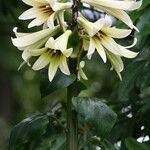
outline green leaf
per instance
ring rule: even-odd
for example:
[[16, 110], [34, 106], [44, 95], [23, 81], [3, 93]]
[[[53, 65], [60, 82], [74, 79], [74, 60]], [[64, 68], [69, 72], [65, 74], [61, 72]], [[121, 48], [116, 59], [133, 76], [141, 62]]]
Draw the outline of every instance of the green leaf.
[[66, 135], [64, 134], [56, 134], [48, 138], [44, 139], [45, 138], [41, 139], [44, 141], [38, 146], [39, 147], [35, 149], [38, 150], [64, 150], [66, 146], [65, 143], [66, 145]]
[[104, 140], [102, 144], [105, 150], [118, 150], [113, 144], [106, 140]]
[[123, 75], [123, 79], [121, 83], [120, 81], [119, 90], [119, 98], [122, 98], [127, 96], [134, 86], [134, 84], [138, 76], [140, 75], [141, 71], [145, 64], [145, 61], [139, 61], [137, 62], [133, 62], [128, 65], [124, 71]]
[[95, 136], [96, 137], [92, 137], [88, 142], [89, 143], [93, 144], [93, 145], [101, 147], [102, 150], [118, 150], [114, 145], [107, 140], [106, 139], [102, 139], [102, 140], [99, 138]]
[[83, 116], [85, 120], [96, 134], [101, 137], [104, 137], [110, 132], [116, 121], [117, 116], [115, 112], [112, 110], [105, 104], [99, 99], [95, 98], [79, 97], [75, 97], [77, 98], [73, 98], [73, 104], [77, 112]]
[[40, 89], [42, 98], [46, 96], [59, 89], [68, 87], [70, 85], [76, 80], [76, 76], [73, 74], [69, 76], [65, 75], [59, 71], [58, 71], [53, 81], [51, 82], [49, 82], [48, 78], [47, 73], [45, 74], [43, 73], [41, 77], [41, 82]]
[[147, 22], [146, 22], [140, 32], [141, 32], [141, 35], [144, 36], [149, 35], [150, 33], [149, 26], [150, 28], [150, 21], [149, 21]]
[[142, 10], [145, 9], [149, 4], [150, 6], [150, 1], [146, 0], [143, 0], [143, 2], [141, 8], [138, 10]]
[[57, 138], [53, 145], [52, 144], [51, 150], [61, 150], [65, 149], [66, 144], [65, 146], [66, 139], [65, 135], [59, 135], [59, 137], [57, 137]]
[[144, 74], [144, 76], [142, 75], [138, 78], [136, 82], [137, 86], [138, 87], [139, 87], [141, 92], [144, 92], [144, 90], [150, 87], [150, 65], [148, 62], [144, 67], [142, 71], [142, 74]]
[[142, 102], [144, 103], [140, 110], [142, 113], [146, 113], [145, 112], [150, 110], [150, 103], [149, 99], [144, 99], [146, 100]]
[[150, 149], [146, 144], [137, 142], [135, 139], [131, 138], [127, 138], [125, 142], [126, 144], [126, 148], [127, 146], [128, 150], [149, 150]]
[[137, 44], [136, 45], [137, 48], [140, 48], [145, 45], [145, 42], [148, 41], [149, 37], [147, 40], [147, 36], [144, 36], [149, 34], [149, 30], [148, 29], [146, 34], [145, 27], [147, 28], [148, 24], [147, 24], [150, 20], [150, 5], [148, 8], [144, 10], [143, 14], [139, 16], [139, 21], [138, 19], [137, 25], [136, 25], [140, 32], [139, 33], [135, 32], [135, 35], [138, 40]]
[[27, 118], [14, 127], [11, 132], [9, 146], [10, 150], [20, 150], [20, 146], [24, 145], [24, 144], [32, 142], [34, 140], [39, 138], [46, 133], [47, 125], [48, 127], [49, 121], [48, 116], [43, 114], [36, 114], [32, 116], [28, 118]]
[[51, 143], [46, 143], [46, 144], [41, 146], [36, 149], [37, 150], [50, 150], [51, 146]]

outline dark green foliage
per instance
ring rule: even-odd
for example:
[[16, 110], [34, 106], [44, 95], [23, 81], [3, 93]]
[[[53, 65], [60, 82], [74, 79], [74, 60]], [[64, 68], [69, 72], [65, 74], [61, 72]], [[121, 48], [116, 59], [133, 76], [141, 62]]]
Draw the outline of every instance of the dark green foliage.
[[102, 149], [107, 150], [118, 150], [115, 146], [108, 141], [106, 140], [105, 139], [102, 143], [103, 148], [101, 149], [104, 150]]
[[24, 144], [30, 143], [34, 140], [37, 140], [42, 137], [41, 136], [45, 134], [48, 126], [49, 122], [48, 116], [43, 114], [35, 114], [28, 118], [27, 118], [14, 127], [11, 133], [10, 138], [9, 149], [12, 150], [20, 150]]
[[49, 82], [48, 77], [49, 76], [45, 73], [42, 73], [41, 78], [41, 82], [40, 86], [41, 84], [40, 89], [42, 98], [46, 96], [59, 89], [68, 87], [70, 85], [75, 81], [76, 77], [75, 75], [71, 75], [69, 76], [65, 75], [59, 71], [59, 73], [58, 71], [53, 81], [51, 82]]
[[125, 72], [123, 76], [123, 80], [124, 81], [120, 82], [119, 91], [119, 98], [125, 97], [128, 96], [128, 95], [131, 90], [135, 85], [135, 81], [136, 81], [142, 72], [143, 75], [142, 70], [145, 66], [146, 68], [146, 62], [144, 61], [137, 61], [130, 63], [124, 71]]
[[73, 104], [76, 110], [84, 119], [87, 123], [94, 132], [97, 135], [101, 137], [105, 137], [110, 131], [114, 125], [116, 121], [117, 115], [104, 103], [100, 100], [96, 98], [95, 98], [78, 97], [74, 98], [73, 99]]
[[131, 138], [127, 138], [126, 141], [126, 145], [128, 149], [129, 150], [149, 150], [148, 142], [147, 144], [145, 143], [140, 143], [135, 140], [136, 139]]

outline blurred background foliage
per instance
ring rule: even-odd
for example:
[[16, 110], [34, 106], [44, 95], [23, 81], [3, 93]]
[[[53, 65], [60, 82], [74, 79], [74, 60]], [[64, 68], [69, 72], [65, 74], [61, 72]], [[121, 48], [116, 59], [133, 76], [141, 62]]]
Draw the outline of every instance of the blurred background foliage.
[[[106, 138], [108, 140], [103, 142], [104, 149], [113, 150], [118, 149], [113, 146], [114, 145], [122, 150], [149, 150], [150, 148], [149, 138], [150, 134], [150, 1], [146, 0], [143, 0], [143, 6], [138, 10], [129, 14], [141, 32], [139, 33], [133, 31], [131, 36], [120, 42], [123, 45], [129, 45], [133, 40], [134, 36], [138, 37], [138, 42], [132, 51], [139, 51], [138, 57], [132, 60], [124, 60], [125, 64], [125, 68], [122, 74], [124, 80], [120, 81], [114, 71], [110, 71], [110, 64], [104, 64], [96, 53], [91, 61], [85, 59], [86, 63], [85, 71], [89, 79], [88, 81], [83, 81], [84, 86], [80, 85], [85, 90], [80, 93], [81, 96], [93, 96], [101, 99], [107, 103], [118, 115], [118, 120], [111, 132]], [[21, 52], [11, 44], [11, 37], [14, 36], [12, 31], [13, 27], [18, 27], [19, 31], [26, 32], [27, 23], [18, 20], [18, 17], [22, 12], [28, 8], [28, 7], [21, 2], [21, 0], [0, 0], [0, 150], [4, 150], [8, 148], [8, 141], [12, 127], [25, 118], [36, 112], [36, 114], [31, 117], [37, 129], [38, 125], [43, 127], [43, 130], [36, 135], [33, 132], [33, 144], [26, 133], [22, 138], [27, 137], [29, 138], [25, 149], [48, 150], [46, 149], [59, 150], [63, 150], [64, 141], [65, 139], [62, 131], [62, 127], [59, 125], [54, 128], [53, 125], [58, 123], [52, 121], [48, 131], [45, 131], [45, 127], [48, 123], [47, 118], [43, 113], [48, 111], [54, 113], [63, 124], [65, 120], [66, 115], [64, 111], [66, 108], [65, 104], [66, 98], [66, 88], [61, 89], [48, 95], [39, 92], [44, 90], [44, 85], [41, 81], [40, 74], [39, 72], [33, 72], [30, 67], [25, 66], [19, 72], [17, 70], [22, 61], [21, 56]], [[95, 139], [83, 150], [95, 150], [99, 140]], [[93, 8], [87, 11], [85, 7], [86, 13], [90, 14], [90, 18], [96, 19], [104, 14], [102, 13], [92, 16]], [[88, 131], [86, 136], [82, 139], [83, 143], [92, 135]], [[36, 118], [42, 118], [44, 123], [41, 125], [40, 121]], [[118, 22], [117, 26], [122, 27], [126, 27], [122, 24]], [[41, 28], [34, 28], [29, 31], [33, 31]], [[40, 147], [36, 149], [36, 147], [40, 142]], [[50, 136], [50, 133], [55, 133], [55, 135]], [[39, 135], [38, 139], [34, 138]], [[50, 145], [54, 143], [52, 148]], [[95, 13], [100, 13], [96, 11]]]

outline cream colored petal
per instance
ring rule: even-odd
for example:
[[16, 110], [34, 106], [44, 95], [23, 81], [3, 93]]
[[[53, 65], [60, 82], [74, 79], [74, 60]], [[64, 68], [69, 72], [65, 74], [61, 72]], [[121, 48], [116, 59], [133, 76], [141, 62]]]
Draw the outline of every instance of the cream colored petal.
[[56, 18], [56, 13], [55, 12], [51, 14], [47, 21], [47, 25], [49, 28], [53, 28], [55, 26], [54, 23], [54, 22]]
[[37, 42], [43, 39], [43, 38], [47, 38], [45, 37], [52, 35], [50, 34], [55, 33], [58, 28], [54, 27], [56, 28], [51, 29], [47, 29], [37, 32], [32, 33], [25, 36], [16, 38], [12, 38], [12, 43], [13, 41], [14, 46], [19, 47], [23, 47], [28, 46]]
[[95, 51], [95, 46], [96, 48], [95, 43], [95, 42], [93, 38], [90, 38], [90, 42], [88, 50], [88, 54], [87, 55], [88, 59], [91, 59], [92, 56]]
[[89, 80], [88, 79], [82, 68], [80, 68], [78, 74], [78, 79], [81, 80], [81, 78], [85, 80]]
[[23, 60], [27, 62], [28, 62], [31, 57], [31, 56], [30, 52], [26, 51], [23, 51], [22, 56]]
[[42, 54], [36, 61], [33, 65], [32, 69], [35, 70], [39, 70], [47, 66], [50, 62], [50, 55], [47, 51], [47, 53]]
[[81, 61], [79, 65], [80, 65], [81, 68], [84, 68], [85, 66], [85, 61]]
[[59, 59], [61, 59], [60, 62], [59, 67], [62, 72], [67, 75], [70, 75], [70, 72], [68, 66], [67, 61], [65, 56], [61, 56], [63, 57]]
[[117, 38], [124, 38], [131, 34], [132, 30], [126, 29], [119, 29], [114, 27], [112, 28], [103, 28], [101, 31], [106, 35], [110, 37]]
[[55, 41], [53, 37], [52, 37], [47, 40], [49, 41], [47, 41], [45, 46], [48, 48], [55, 49], [56, 49], [55, 45]]
[[127, 50], [126, 48], [116, 43], [112, 38], [107, 37], [103, 40], [101, 40], [103, 46], [109, 51], [114, 54], [128, 58], [133, 58], [137, 56], [138, 54], [138, 53]]
[[121, 56], [128, 58], [134, 58], [139, 54], [137, 52], [133, 52], [129, 50], [128, 50], [122, 46], [118, 45], [120, 52]]
[[48, 36], [47, 38], [43, 38], [43, 39], [37, 42], [35, 42], [35, 43], [25, 47], [18, 47], [19, 50], [25, 50], [29, 51], [33, 49], [38, 49], [44, 46], [44, 45], [48, 39]]
[[[103, 28], [105, 25], [107, 20], [105, 19], [107, 18], [103, 18], [99, 19], [95, 22], [94, 23], [95, 29], [97, 26], [97, 30], [98, 28], [99, 30]], [[93, 32], [94, 36], [97, 32], [95, 32], [95, 34]], [[111, 22], [112, 24], [112, 21]]]
[[139, 31], [137, 28], [137, 27], [134, 26], [132, 21], [129, 16], [125, 11], [121, 10], [114, 9], [104, 8], [105, 7], [101, 8], [108, 13], [114, 16], [123, 22], [131, 28], [132, 29], [136, 29], [134, 30]]
[[43, 24], [47, 21], [48, 17], [47, 15], [43, 15], [42, 17], [38, 17], [29, 23], [28, 28], [33, 28], [31, 27], [39, 26]]
[[95, 44], [95, 48], [96, 46], [97, 51], [104, 62], [105, 64], [107, 60], [107, 59], [105, 51], [99, 40], [95, 39], [94, 38]]
[[56, 1], [57, 0], [46, 0], [49, 4], [51, 6], [55, 5]]
[[48, 4], [49, 3], [45, 0], [21, 0], [28, 5], [33, 6], [44, 6]]
[[59, 11], [58, 15], [57, 13], [57, 18], [58, 22], [63, 29], [64, 33], [66, 31], [68, 26], [64, 19], [64, 12], [66, 11], [63, 10], [61, 11]]
[[100, 9], [108, 13], [117, 18], [123, 22], [127, 25], [132, 29], [136, 29], [134, 30], [139, 31], [137, 28], [137, 27], [134, 26], [132, 21], [129, 16], [125, 11], [117, 9], [110, 8], [101, 6], [100, 8], [99, 6]]
[[23, 20], [32, 19], [37, 17], [37, 13], [42, 13], [38, 10], [40, 9], [35, 8], [31, 8], [29, 9], [23, 13], [23, 14], [19, 16], [19, 19]]
[[68, 31], [64, 31], [66, 32], [64, 33], [55, 40], [55, 44], [57, 49], [60, 50], [66, 50], [67, 48], [69, 36], [73, 33], [72, 32], [71, 30], [66, 30]]
[[90, 36], [92, 37], [93, 36], [102, 28], [105, 23], [105, 20], [104, 19], [100, 19], [96, 22], [94, 23], [90, 22], [86, 19], [82, 17], [78, 17], [77, 22], [78, 20], [79, 25], [83, 27], [89, 35]]
[[88, 79], [86, 75], [83, 70], [83, 69], [85, 65], [85, 61], [81, 61], [79, 64], [78, 75], [78, 79], [81, 80], [81, 78], [85, 80], [89, 80]]
[[30, 52], [31, 55], [34, 56], [38, 56], [46, 52], [47, 50], [47, 48], [43, 48], [39, 49], [31, 49], [27, 51]]
[[73, 51], [73, 48], [68, 48], [70, 49], [63, 50], [61, 51], [67, 58], [70, 57]]
[[107, 27], [111, 27], [113, 25], [112, 18], [110, 16], [106, 15], [105, 16], [104, 18], [105, 22], [103, 26], [103, 28]]
[[57, 2], [53, 4], [51, 4], [52, 9], [56, 12], [56, 11], [65, 10], [72, 7], [72, 3], [71, 2], [59, 3], [61, 2]]
[[20, 37], [25, 36], [31, 33], [25, 33], [17, 32], [18, 28], [16, 27], [15, 27], [13, 29], [14, 34], [15, 32], [16, 37]]
[[104, 35], [102, 39], [101, 37], [101, 43], [106, 49], [112, 53], [117, 55], [121, 55], [120, 51], [118, 47], [118, 44], [110, 37], [104, 37]]
[[53, 79], [57, 71], [59, 64], [59, 60], [55, 59], [57, 60], [53, 59], [52, 60], [50, 63], [48, 71], [49, 81], [51, 82]]
[[118, 75], [121, 80], [122, 80], [122, 78], [120, 72], [122, 72], [124, 67], [123, 62], [120, 56], [114, 55], [114, 54], [107, 51], [107, 56], [109, 60], [110, 61], [113, 68], [114, 68]]
[[80, 0], [83, 2], [99, 7], [100, 6], [102, 6], [111, 8], [118, 9], [126, 10], [130, 11], [138, 9], [142, 4], [142, 0], [138, 1], [132, 0], [122, 0], [124, 1], [116, 0], [93, 0], [95, 1], [91, 0]]

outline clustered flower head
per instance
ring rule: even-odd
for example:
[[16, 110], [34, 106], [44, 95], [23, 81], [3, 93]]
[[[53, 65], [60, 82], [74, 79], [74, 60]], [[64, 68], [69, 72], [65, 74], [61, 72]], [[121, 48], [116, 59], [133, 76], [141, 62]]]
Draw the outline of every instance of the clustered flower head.
[[[78, 72], [78, 77], [79, 81], [82, 77], [85, 81], [88, 79], [83, 70], [85, 63], [82, 59], [81, 55], [84, 50], [87, 54], [87, 58], [90, 59], [96, 50], [105, 64], [108, 60], [121, 79], [121, 73], [124, 67], [122, 57], [128, 58], [132, 58], [136, 57], [138, 53], [130, 51], [129, 48], [132, 48], [136, 43], [136, 39], [134, 39], [133, 44], [129, 46], [123, 46], [117, 43], [115, 39], [123, 39], [131, 34], [132, 29], [138, 30], [133, 24], [133, 23], [129, 16], [125, 11], [132, 11], [139, 8], [142, 4], [142, 0], [137, 1], [135, 0], [122, 0], [124, 1], [116, 0], [81, 0], [80, 5], [87, 4], [103, 11], [115, 17], [120, 20], [127, 25], [131, 29], [120, 29], [113, 26], [112, 21], [108, 16], [101, 18], [95, 22], [91, 22], [87, 19], [80, 13], [79, 14], [77, 20], [78, 31], [78, 35], [82, 45], [77, 54], [73, 55], [75, 50], [74, 46], [69, 43], [69, 40], [74, 31], [71, 31], [66, 18], [66, 14], [71, 11], [73, 3], [69, 1], [67, 2], [63, 0], [22, 0], [23, 2], [31, 7], [20, 16], [19, 19], [26, 20], [33, 20], [29, 23], [28, 28], [38, 26], [42, 26], [42, 30], [37, 32], [29, 33], [22, 33], [17, 31], [17, 28], [14, 28], [14, 32], [17, 38], [12, 38], [13, 44], [22, 52], [23, 64], [27, 63], [34, 70], [40, 70], [48, 66], [48, 73], [49, 81], [52, 81], [58, 69], [63, 73], [67, 75], [70, 75], [68, 64], [69, 57], [76, 57], [78, 60], [77, 68]], [[34, 56], [36, 58], [34, 64], [30, 61]], [[77, 36], [72, 38], [78, 38]]]

